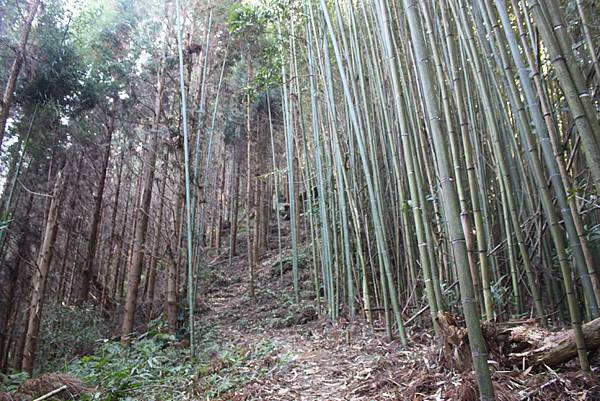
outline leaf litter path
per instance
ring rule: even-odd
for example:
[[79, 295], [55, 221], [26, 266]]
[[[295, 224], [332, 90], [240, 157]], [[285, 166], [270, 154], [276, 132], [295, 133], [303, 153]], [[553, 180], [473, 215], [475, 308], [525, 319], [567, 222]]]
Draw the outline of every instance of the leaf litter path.
[[[404, 400], [413, 401], [434, 401], [453, 400], [476, 401], [478, 397], [473, 373], [455, 373], [442, 366], [440, 347], [434, 345], [427, 330], [411, 328], [411, 345], [403, 348], [397, 340], [388, 342], [381, 327], [371, 327], [363, 319], [350, 324], [344, 321], [335, 325], [315, 316], [302, 320], [302, 313], [294, 310], [290, 303], [282, 303], [282, 294], [291, 290], [291, 278], [288, 271], [281, 281], [272, 271], [273, 259], [266, 259], [256, 270], [256, 302], [251, 302], [247, 295], [248, 284], [245, 258], [237, 258], [231, 266], [225, 262], [212, 265], [217, 277], [208, 287], [203, 298], [207, 305], [202, 320], [218, 332], [220, 344], [234, 344], [246, 349], [254, 349], [259, 344], [267, 342], [276, 345], [268, 356], [247, 368], [248, 383], [232, 392], [221, 395], [217, 400], [241, 401], [245, 400], [354, 401]], [[492, 364], [497, 397], [499, 401], [576, 400], [600, 400], [600, 387], [597, 380], [573, 370], [562, 373], [521, 371]], [[301, 317], [281, 327], [281, 319], [295, 313]], [[259, 369], [265, 369], [267, 373], [256, 375]]]
[[265, 262], [257, 272], [257, 302], [251, 302], [246, 294], [247, 290], [244, 261], [240, 260], [238, 266], [227, 267], [227, 263], [217, 267], [222, 274], [217, 287], [209, 290], [204, 298], [208, 309], [204, 321], [218, 331], [221, 343], [232, 343], [250, 348], [254, 345], [267, 341], [277, 344], [269, 357], [274, 364], [263, 377], [248, 384], [234, 393], [226, 395], [222, 400], [300, 400], [304, 401], [321, 400], [380, 400], [399, 399], [397, 391], [405, 387], [386, 375], [392, 363], [399, 365], [400, 361], [408, 362], [414, 359], [412, 353], [402, 349], [396, 341], [386, 342], [382, 333], [374, 333], [372, 328], [363, 322], [358, 322], [351, 325], [346, 322], [334, 325], [321, 318], [303, 324], [280, 328], [273, 328], [273, 317], [294, 315], [290, 305], [281, 305], [281, 291], [287, 287], [289, 277], [284, 277], [284, 284], [271, 274], [271, 261]]
[[[386, 353], [385, 346], [375, 339], [358, 341], [353, 344], [341, 341], [336, 345], [335, 340], [326, 339], [306, 328], [310, 338], [297, 330], [281, 330], [277, 333], [265, 333], [262, 337], [263, 341], [266, 337], [280, 345], [275, 358], [279, 358], [281, 362], [264, 378], [239, 391], [237, 395], [243, 395], [250, 399], [289, 400], [359, 400], [375, 399], [373, 393], [377, 392], [377, 399], [397, 399], [393, 392], [380, 392], [374, 377], [379, 372]], [[322, 330], [324, 336], [328, 330]], [[309, 326], [316, 327], [315, 323]]]

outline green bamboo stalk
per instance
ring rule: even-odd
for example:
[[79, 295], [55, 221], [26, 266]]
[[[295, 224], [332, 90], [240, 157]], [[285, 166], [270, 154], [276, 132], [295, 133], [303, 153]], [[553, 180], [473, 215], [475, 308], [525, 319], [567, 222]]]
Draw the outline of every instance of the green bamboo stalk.
[[[577, 267], [579, 268], [589, 309], [592, 316], [597, 316], [598, 311], [595, 297], [592, 287], [590, 278], [587, 274], [586, 262], [579, 242], [579, 238], [568, 207], [564, 188], [547, 134], [541, 115], [534, 100], [533, 90], [530, 84], [529, 78], [521, 67], [520, 71], [521, 83], [527, 97], [533, 103], [529, 109], [533, 114], [534, 122], [538, 135], [547, 140], [541, 143], [546, 162], [550, 174], [550, 178], [560, 206]], [[505, 82], [507, 83], [509, 96], [517, 111], [516, 116], [528, 158], [540, 191], [543, 207], [550, 226], [550, 230], [561, 263], [568, 263], [565, 252], [564, 237], [548, 190], [546, 186], [546, 181], [534, 142], [533, 136], [530, 129], [529, 120], [512, 76], [510, 74], [512, 70], [504, 46], [497, 46], [502, 60], [498, 61], [507, 75]], [[501, 41], [499, 26], [495, 25], [494, 30], [497, 42]], [[510, 23], [505, 15], [508, 26], [511, 33]], [[491, 8], [488, 1], [488, 13]], [[518, 49], [514, 49], [518, 54]]]
[[587, 48], [590, 55], [590, 59], [595, 72], [596, 77], [596, 81], [600, 84], [600, 62], [597, 55], [592, 34], [590, 31], [591, 24], [588, 18], [588, 13], [591, 11], [586, 11], [583, 0], [576, 0], [577, 7], [579, 15], [581, 19], [581, 25], [586, 43]]
[[[292, 249], [292, 271], [294, 291], [294, 295], [297, 303], [299, 299], [298, 248], [298, 240], [297, 236], [298, 232], [296, 217], [295, 179], [293, 158], [294, 152], [293, 137], [294, 135], [291, 120], [291, 113], [288, 95], [288, 90], [287, 75], [285, 67], [285, 63], [281, 63], [281, 69], [283, 92], [283, 104], [284, 126], [286, 148], [287, 170], [288, 190], [290, 214]], [[279, 39], [282, 43], [281, 25], [283, 21], [279, 21], [278, 29]], [[281, 52], [284, 53], [283, 48], [281, 48]]]
[[[544, 14], [541, 4], [536, 0], [527, 0], [526, 3], [540, 32], [543, 42], [549, 53], [550, 57], [571, 112], [575, 124], [580, 135], [582, 147], [592, 176], [596, 185], [600, 182], [600, 150], [598, 142], [600, 138], [600, 125], [595, 117], [591, 117], [586, 110], [591, 108], [590, 96], [586, 89], [580, 86], [583, 81], [579, 68], [569, 68], [570, 58], [569, 53], [565, 54], [557, 37], [551, 23]], [[552, 10], [546, 10], [552, 14]]]
[[[394, 103], [395, 109], [400, 126], [404, 156], [412, 201], [415, 204], [411, 207], [418, 242], [419, 256], [423, 273], [426, 290], [432, 321], [437, 334], [440, 335], [439, 326], [437, 323], [438, 303], [436, 299], [432, 278], [429, 255], [426, 249], [427, 245], [423, 224], [422, 215], [423, 203], [422, 187], [417, 183], [413, 165], [413, 159], [412, 155], [414, 151], [406, 120], [405, 112], [405, 108], [403, 104], [396, 63], [392, 61], [388, 65], [392, 82], [392, 88], [394, 95]], [[382, 34], [386, 60], [394, 60], [394, 56], [391, 41], [391, 36], [387, 11], [387, 7], [382, 0], [374, 3], [378, 17], [379, 26]]]
[[505, 149], [501, 143], [501, 138], [499, 129], [497, 125], [497, 119], [493, 112], [494, 108], [492, 105], [489, 93], [483, 80], [483, 70], [479, 56], [474, 46], [474, 41], [469, 30], [464, 27], [469, 27], [464, 7], [457, 9], [453, 6], [453, 11], [460, 21], [459, 26], [465, 29], [460, 29], [461, 35], [466, 42], [466, 49], [471, 60], [474, 71], [474, 75], [486, 117], [486, 123], [491, 134], [493, 147], [501, 178], [501, 183], [504, 187], [505, 194], [509, 209], [512, 226], [523, 264], [528, 280], [528, 284], [533, 296], [536, 317], [540, 320], [541, 324], [545, 325], [545, 314], [540, 292], [533, 273], [530, 255], [525, 243], [525, 239], [518, 218], [519, 214], [516, 208], [516, 204], [513, 193], [511, 176], [509, 175], [505, 155]]
[[279, 187], [279, 171], [275, 151], [275, 145], [271, 105], [269, 93], [267, 91], [266, 96], [269, 121], [269, 130], [271, 142], [271, 152], [273, 168], [273, 172], [274, 188], [276, 201], [275, 205], [276, 209], [277, 233], [278, 237], [278, 258], [279, 262], [280, 278], [283, 279], [283, 271], [282, 248], [281, 222], [279, 198], [280, 194]]
[[[550, 140], [554, 156], [564, 184], [569, 184], [569, 178], [563, 158], [559, 141], [559, 136], [548, 99], [545, 93], [539, 70], [536, 65], [532, 50], [529, 43], [526, 39], [527, 35], [519, 12], [514, 12], [515, 18], [521, 39], [521, 44], [528, 61], [531, 71], [531, 76], [534, 82], [537, 93], [537, 99], [532, 100], [534, 112], [539, 115], [538, 102], [548, 131], [540, 130], [541, 141], [545, 148], [545, 155], [551, 150], [547, 149], [547, 141]], [[587, 240], [582, 220], [577, 207], [576, 201], [573, 197], [567, 198], [580, 243], [586, 259], [588, 271], [598, 303], [600, 303], [600, 285], [598, 277], [594, 268], [595, 264], [594, 259]], [[516, 0], [512, 0], [513, 6], [513, 10], [519, 10]], [[521, 67], [525, 70], [525, 66]]]
[[395, 291], [392, 275], [382, 219], [379, 205], [371, 176], [371, 170], [364, 141], [361, 135], [361, 130], [353, 98], [350, 91], [350, 87], [343, 61], [341, 53], [331, 20], [327, 6], [324, 0], [320, 0], [321, 9], [325, 18], [326, 24], [334, 51], [335, 58], [337, 63], [340, 77], [342, 81], [342, 85], [354, 136], [358, 146], [361, 161], [369, 196], [374, 228], [379, 255], [382, 260], [386, 284], [388, 288], [388, 295], [391, 302], [399, 332], [401, 342], [405, 344], [407, 340]]
[[478, 185], [477, 173], [473, 156], [473, 147], [469, 133], [469, 122], [465, 107], [464, 99], [465, 95], [462, 76], [459, 70], [457, 57], [456, 42], [450, 24], [446, 4], [441, 4], [441, 13], [443, 25], [445, 33], [448, 56], [452, 82], [452, 88], [455, 95], [454, 99], [457, 111], [464, 156], [475, 227], [477, 250], [479, 259], [486, 318], [489, 320], [494, 320], [494, 314], [489, 263], [487, 255], [488, 251], [488, 246], [478, 191], [484, 189]]
[[476, 374], [481, 400], [495, 400], [494, 392], [487, 360], [487, 351], [479, 323], [479, 318], [474, 298], [474, 291], [470, 273], [468, 257], [460, 215], [457, 193], [451, 178], [450, 166], [438, 104], [434, 96], [437, 92], [434, 88], [434, 79], [428, 62], [429, 58], [427, 52], [417, 4], [415, 0], [403, 0], [404, 9], [408, 22], [410, 37], [419, 74], [419, 80], [423, 88], [423, 95], [431, 130], [431, 135], [438, 164], [439, 178], [446, 212], [445, 216], [447, 221], [449, 239], [453, 249], [455, 259], [458, 269], [463, 310], [468, 333], [474, 368]]
[[195, 339], [194, 326], [194, 313], [195, 301], [194, 297], [193, 260], [194, 255], [192, 249], [193, 244], [192, 231], [191, 197], [190, 186], [189, 147], [187, 112], [187, 104], [185, 83], [182, 30], [180, 11], [180, 1], [176, 0], [176, 23], [179, 63], [179, 75], [181, 103], [181, 114], [183, 122], [184, 156], [185, 189], [186, 205], [187, 250], [188, 274], [188, 287], [189, 319], [190, 341], [190, 354], [193, 359], [194, 355]]

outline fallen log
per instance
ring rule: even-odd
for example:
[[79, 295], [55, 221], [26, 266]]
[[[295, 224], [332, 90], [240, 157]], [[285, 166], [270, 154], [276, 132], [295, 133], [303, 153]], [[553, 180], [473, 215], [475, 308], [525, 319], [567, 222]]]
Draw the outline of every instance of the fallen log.
[[[484, 322], [481, 327], [491, 359], [505, 366], [539, 366], [546, 365], [550, 367], [555, 367], [577, 357], [577, 349], [573, 329], [552, 332], [540, 327], [534, 319], [526, 321], [498, 324], [491, 322]], [[456, 316], [446, 313], [441, 313], [436, 317], [440, 330], [444, 364], [450, 369], [461, 372], [471, 370], [471, 359], [467, 333], [463, 325], [457, 321]], [[583, 325], [582, 329], [584, 335], [587, 351], [592, 352], [600, 348], [600, 317]]]
[[[517, 362], [522, 362], [524, 358], [526, 362], [531, 365], [540, 365], [544, 364], [551, 367], [559, 365], [577, 357], [577, 351], [573, 329], [554, 333], [548, 332], [536, 326], [516, 326], [500, 332], [509, 335], [508, 339], [513, 345], [514, 349], [523, 349], [516, 352], [511, 352], [509, 355], [510, 360]], [[583, 325], [582, 327], [587, 351], [590, 352], [594, 351], [600, 347], [600, 317]]]

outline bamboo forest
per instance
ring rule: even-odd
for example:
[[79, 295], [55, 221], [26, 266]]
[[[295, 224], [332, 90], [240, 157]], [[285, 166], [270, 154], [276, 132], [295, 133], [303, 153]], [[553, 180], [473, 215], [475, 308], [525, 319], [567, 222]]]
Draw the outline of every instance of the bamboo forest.
[[596, 0], [0, 0], [0, 401], [82, 400], [95, 401], [369, 401], [392, 400], [421, 401], [600, 401], [600, 2]]

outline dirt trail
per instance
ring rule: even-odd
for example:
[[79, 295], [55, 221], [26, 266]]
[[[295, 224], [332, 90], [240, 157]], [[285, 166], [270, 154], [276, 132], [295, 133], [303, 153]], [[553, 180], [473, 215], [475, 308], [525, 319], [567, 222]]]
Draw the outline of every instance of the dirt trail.
[[[257, 301], [252, 303], [246, 296], [247, 278], [243, 266], [245, 262], [241, 257], [230, 267], [226, 261], [213, 266], [225, 279], [218, 284], [222, 287], [214, 288], [206, 294], [205, 299], [209, 310], [205, 317], [206, 321], [220, 332], [221, 341], [249, 346], [266, 341], [275, 342], [278, 346], [271, 357], [278, 362], [265, 377], [237, 392], [231, 399], [298, 400], [373, 400], [398, 399], [394, 391], [382, 391], [382, 387], [388, 386], [394, 382], [382, 380], [382, 374], [392, 352], [396, 360], [406, 352], [401, 350], [396, 342], [386, 343], [381, 335], [373, 334], [371, 328], [363, 323], [333, 325], [310, 314], [308, 323], [273, 329], [273, 316], [277, 316], [281, 322], [286, 314], [294, 318], [294, 312], [288, 305], [280, 306], [280, 295], [283, 289], [288, 289], [286, 278], [282, 284], [278, 276], [273, 277], [271, 266], [273, 259], [266, 259], [257, 272]], [[302, 310], [296, 313], [302, 315]]]
[[[282, 303], [283, 293], [291, 293], [291, 277], [288, 271], [281, 281], [273, 271], [275, 253], [265, 256], [256, 273], [257, 300], [253, 303], [246, 295], [247, 287], [246, 260], [242, 257], [236, 258], [230, 266], [226, 260], [212, 264], [213, 278], [204, 295], [207, 308], [202, 320], [218, 331], [222, 343], [236, 344], [251, 349], [258, 344], [268, 341], [277, 344], [270, 356], [273, 362], [268, 372], [259, 379], [251, 381], [241, 389], [223, 396], [222, 400], [240, 401], [245, 400], [355, 401], [398, 400], [422, 401], [429, 400], [478, 400], [473, 374], [453, 373], [442, 366], [440, 348], [434, 345], [428, 331], [409, 329], [412, 345], [403, 348], [398, 341], [387, 341], [382, 327], [373, 327], [360, 320], [352, 324], [345, 322], [332, 324], [300, 308], [296, 310], [290, 303]], [[600, 387], [596, 380], [575, 371], [558, 375], [547, 372], [535, 373], [500, 369], [494, 372], [498, 400], [600, 400]], [[306, 271], [302, 279], [306, 280], [311, 275]]]

